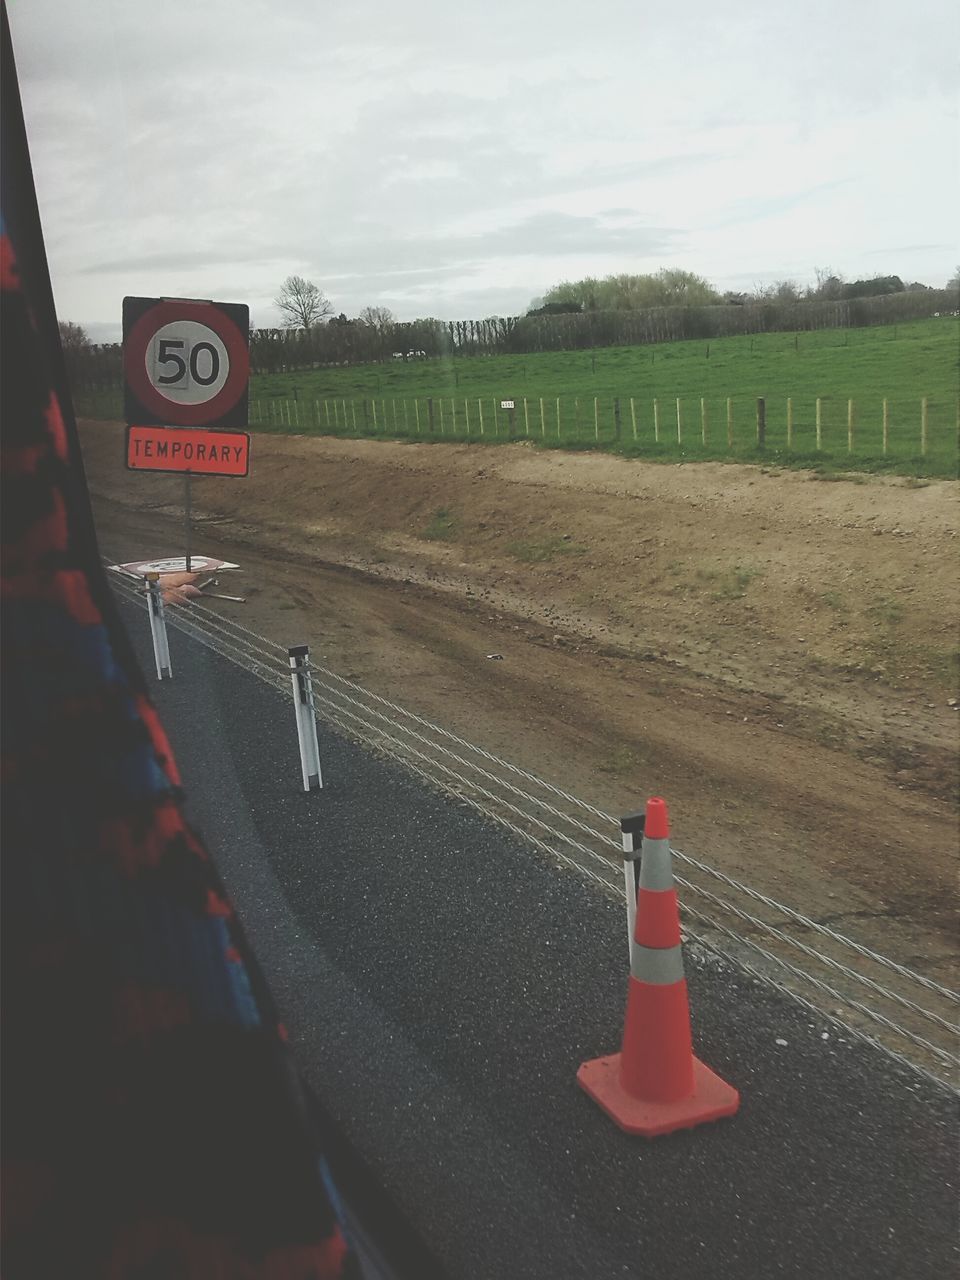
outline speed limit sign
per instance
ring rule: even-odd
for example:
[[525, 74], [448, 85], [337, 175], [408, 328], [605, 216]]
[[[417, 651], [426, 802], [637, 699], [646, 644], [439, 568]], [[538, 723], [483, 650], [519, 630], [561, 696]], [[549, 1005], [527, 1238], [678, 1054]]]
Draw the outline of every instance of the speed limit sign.
[[159, 424], [187, 427], [241, 427], [247, 425], [249, 365], [249, 309], [242, 305], [193, 300], [126, 297], [123, 301], [123, 359], [125, 382], [125, 416], [128, 424], [144, 425]]

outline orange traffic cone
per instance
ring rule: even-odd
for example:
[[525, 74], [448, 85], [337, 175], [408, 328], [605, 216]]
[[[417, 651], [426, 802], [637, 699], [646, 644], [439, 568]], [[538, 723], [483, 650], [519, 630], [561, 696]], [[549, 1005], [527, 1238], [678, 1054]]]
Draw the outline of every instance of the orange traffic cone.
[[583, 1063], [577, 1074], [578, 1083], [625, 1132], [652, 1137], [731, 1115], [739, 1108], [739, 1093], [693, 1056], [687, 988], [683, 970], [678, 901], [672, 873], [667, 806], [663, 799], [651, 798], [647, 804], [641, 860], [635, 934], [631, 960], [622, 1052]]

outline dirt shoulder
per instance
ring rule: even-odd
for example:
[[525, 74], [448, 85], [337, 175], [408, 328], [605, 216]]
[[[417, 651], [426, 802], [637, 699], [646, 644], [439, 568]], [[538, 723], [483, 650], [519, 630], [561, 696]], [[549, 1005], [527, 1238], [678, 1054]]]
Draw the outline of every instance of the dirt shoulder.
[[[659, 789], [672, 796], [679, 844], [824, 917], [861, 916], [860, 936], [883, 936], [903, 958], [946, 963], [957, 854], [956, 795], [960, 714], [948, 701], [957, 698], [958, 484], [869, 477], [824, 482], [807, 474], [719, 464], [654, 465], [608, 456], [538, 452], [522, 444], [494, 449], [256, 435], [249, 480], [194, 480], [197, 550], [228, 555], [242, 563], [247, 606], [230, 606], [246, 624], [279, 640], [307, 639], [337, 668], [616, 811]], [[125, 472], [120, 425], [82, 423], [85, 458], [104, 551], [123, 557], [180, 549], [181, 479]]]

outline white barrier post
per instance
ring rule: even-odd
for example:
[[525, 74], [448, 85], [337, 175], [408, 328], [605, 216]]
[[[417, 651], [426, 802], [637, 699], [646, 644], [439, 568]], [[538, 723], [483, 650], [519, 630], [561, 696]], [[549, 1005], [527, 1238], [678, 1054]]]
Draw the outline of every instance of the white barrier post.
[[158, 680], [173, 678], [165, 623], [164, 608], [158, 573], [151, 573], [145, 576], [148, 600], [148, 609]]
[[638, 888], [638, 871], [645, 821], [645, 811], [638, 811], [623, 816], [620, 821], [624, 862], [624, 876], [626, 903], [628, 939], [628, 956], [632, 962], [635, 934]]
[[320, 790], [323, 786], [318, 743], [312, 683], [309, 665], [309, 650], [307, 644], [288, 648], [289, 660], [297, 721], [297, 727], [304, 791], [308, 792], [315, 787]]

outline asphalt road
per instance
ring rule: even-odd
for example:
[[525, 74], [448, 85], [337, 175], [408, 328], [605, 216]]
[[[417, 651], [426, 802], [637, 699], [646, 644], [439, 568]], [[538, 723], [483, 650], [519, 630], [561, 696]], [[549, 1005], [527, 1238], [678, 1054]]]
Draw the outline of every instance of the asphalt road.
[[[575, 1085], [579, 1062], [619, 1048], [626, 978], [623, 911], [595, 888], [469, 809], [430, 789], [402, 767], [324, 729], [320, 737], [326, 788], [306, 796], [301, 789], [292, 701], [171, 627], [174, 679], [153, 689], [185, 779], [189, 812], [208, 842], [287, 1021], [302, 1070], [321, 1099], [454, 1278], [469, 1280], [746, 1277], [943, 1277], [957, 1270], [956, 1099], [865, 1045], [842, 1041], [835, 1029], [739, 970], [687, 954], [697, 1054], [742, 1093], [741, 1113], [731, 1119], [651, 1142], [623, 1135]], [[145, 614], [123, 605], [145, 669], [152, 670]], [[625, 807], [639, 807], [644, 797], [625, 797]]]

